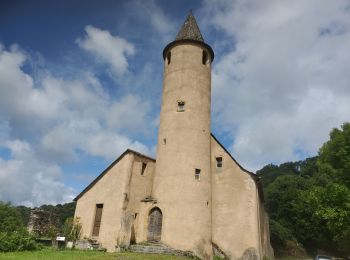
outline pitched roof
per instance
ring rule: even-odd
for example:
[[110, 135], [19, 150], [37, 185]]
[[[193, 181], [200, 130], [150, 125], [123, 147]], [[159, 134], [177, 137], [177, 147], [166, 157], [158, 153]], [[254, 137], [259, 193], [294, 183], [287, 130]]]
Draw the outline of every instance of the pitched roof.
[[123, 153], [115, 160], [99, 175], [79, 194], [72, 200], [74, 201], [76, 201], [80, 198], [97, 183], [104, 175], [128, 153], [132, 153], [145, 158], [149, 160], [156, 161], [155, 159], [140, 153], [130, 149], [128, 149]]
[[185, 21], [177, 35], [175, 39], [176, 40], [194, 40], [202, 42], [204, 42], [204, 40], [201, 33], [196, 21], [196, 20], [191, 11], [190, 11]]

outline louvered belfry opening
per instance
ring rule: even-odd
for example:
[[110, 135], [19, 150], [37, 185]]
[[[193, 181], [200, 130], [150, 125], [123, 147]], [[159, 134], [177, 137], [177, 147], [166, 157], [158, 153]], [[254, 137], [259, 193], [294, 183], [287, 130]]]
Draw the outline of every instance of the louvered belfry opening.
[[94, 223], [93, 229], [92, 236], [96, 237], [100, 235], [99, 234], [101, 223], [103, 207], [103, 204], [96, 204], [95, 220]]
[[160, 209], [156, 207], [157, 208], [154, 208], [150, 211], [148, 225], [148, 233], [147, 240], [150, 241], [154, 241], [158, 242], [161, 240], [162, 222], [162, 213]]

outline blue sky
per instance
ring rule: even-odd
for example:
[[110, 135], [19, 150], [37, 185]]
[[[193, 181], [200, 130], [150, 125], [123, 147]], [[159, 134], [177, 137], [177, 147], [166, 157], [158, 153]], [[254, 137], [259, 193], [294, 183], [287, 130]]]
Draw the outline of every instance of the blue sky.
[[232, 1], [159, 1], [153, 0], [107, 1], [13, 1], [0, 2], [0, 200], [10, 201], [15, 204], [36, 205], [69, 201], [128, 147], [155, 157], [157, 133], [161, 100], [162, 74], [163, 69], [162, 50], [175, 37], [189, 10], [193, 11], [206, 42], [211, 45], [215, 53], [212, 76], [212, 131], [224, 144], [244, 167], [254, 171], [266, 164], [296, 160], [315, 155], [333, 127], [338, 127], [350, 118], [350, 77], [348, 71], [350, 60], [350, 4], [349, 0], [331, 1], [319, 5], [318, 0], [284, 2], [272, 0]]

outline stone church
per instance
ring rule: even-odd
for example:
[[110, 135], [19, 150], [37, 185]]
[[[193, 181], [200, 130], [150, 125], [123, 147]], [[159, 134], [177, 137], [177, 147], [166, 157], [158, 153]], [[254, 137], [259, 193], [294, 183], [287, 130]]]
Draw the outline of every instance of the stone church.
[[108, 167], [73, 200], [77, 201], [75, 215], [81, 219], [83, 237], [95, 240], [109, 251], [114, 251], [118, 248], [127, 247], [131, 244], [143, 244], [156, 243], [175, 250], [189, 252], [203, 259], [211, 259], [216, 254], [232, 259], [263, 259], [264, 255], [273, 258], [273, 251], [270, 245], [268, 217], [264, 209], [264, 197], [262, 187], [257, 176], [242, 167], [211, 132], [211, 70], [215, 52], [204, 40], [193, 15], [190, 13], [174, 40], [163, 49], [164, 67], [164, 75], [157, 152], [156, 159], [132, 150], [128, 149]]

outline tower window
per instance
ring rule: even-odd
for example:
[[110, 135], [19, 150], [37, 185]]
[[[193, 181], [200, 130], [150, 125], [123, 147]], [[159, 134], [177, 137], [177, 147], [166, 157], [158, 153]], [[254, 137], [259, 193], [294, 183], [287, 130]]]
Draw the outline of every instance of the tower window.
[[143, 176], [144, 175], [147, 164], [146, 163], [142, 163], [141, 175]]
[[208, 60], [208, 55], [206, 51], [203, 51], [202, 54], [202, 64], [206, 65]]
[[178, 110], [176, 111], [180, 112], [184, 112], [185, 110], [185, 102], [183, 101], [178, 101]]
[[195, 180], [199, 181], [200, 180], [201, 170], [199, 169], [195, 169]]
[[166, 57], [167, 61], [168, 66], [171, 62], [171, 52], [168, 52]]
[[166, 142], [166, 138], [163, 138], [163, 143], [165, 146]]
[[216, 157], [216, 167], [218, 168], [222, 168], [222, 157], [220, 156], [221, 157]]

